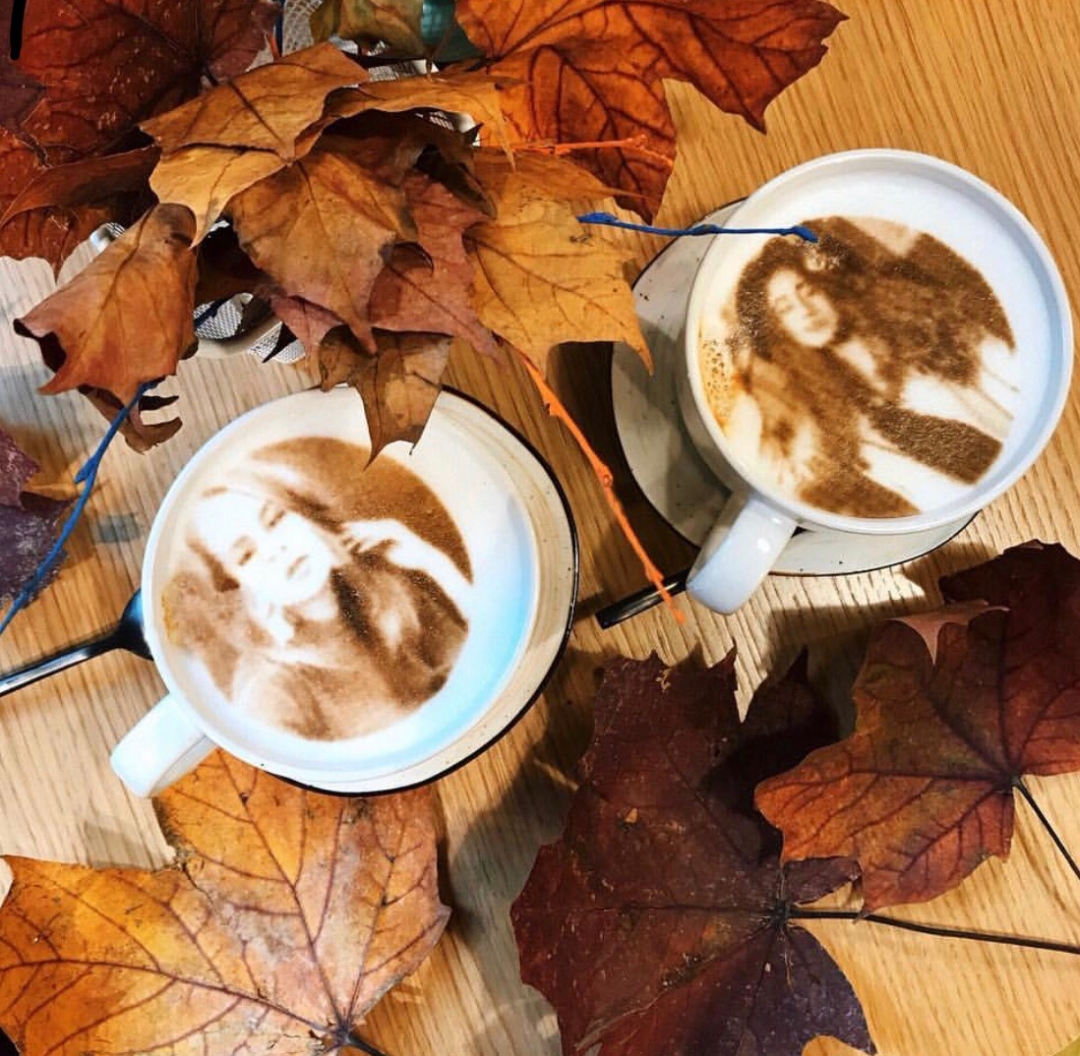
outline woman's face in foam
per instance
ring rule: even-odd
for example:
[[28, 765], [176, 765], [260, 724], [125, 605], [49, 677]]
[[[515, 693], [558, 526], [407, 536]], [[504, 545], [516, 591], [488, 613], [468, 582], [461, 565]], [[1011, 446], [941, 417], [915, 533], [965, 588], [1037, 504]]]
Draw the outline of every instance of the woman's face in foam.
[[823, 348], [833, 339], [839, 329], [839, 315], [828, 295], [810, 280], [791, 268], [781, 268], [770, 277], [766, 286], [766, 300], [775, 318], [793, 339], [806, 347]]
[[328, 586], [332, 571], [341, 562], [329, 538], [305, 517], [273, 501], [237, 491], [224, 490], [200, 501], [195, 524], [204, 544], [223, 567], [257, 603], [283, 607], [297, 606], [314, 598]]

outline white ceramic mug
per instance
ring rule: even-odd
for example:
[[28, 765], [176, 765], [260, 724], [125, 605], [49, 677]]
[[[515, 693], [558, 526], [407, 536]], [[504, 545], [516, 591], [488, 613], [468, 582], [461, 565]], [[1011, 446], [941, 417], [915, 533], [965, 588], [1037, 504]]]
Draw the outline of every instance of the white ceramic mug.
[[478, 754], [511, 725], [538, 695], [568, 636], [578, 581], [576, 538], [566, 501], [546, 466], [522, 440], [481, 406], [449, 391], [441, 393], [422, 439], [413, 447], [393, 443], [365, 470], [368, 429], [355, 391], [298, 393], [261, 406], [229, 424], [198, 451], [168, 491], [149, 534], [142, 575], [144, 634], [168, 693], [120, 742], [110, 758], [115, 771], [137, 795], [153, 795], [190, 770], [216, 746], [288, 780], [333, 792], [354, 794], [406, 788], [440, 776]]
[[[972, 516], [1016, 481], [1046, 446], [1069, 393], [1073, 351], [1071, 316], [1064, 285], [1048, 250], [1028, 220], [1003, 195], [963, 169], [927, 155], [895, 150], [859, 150], [820, 157], [777, 176], [745, 200], [726, 221], [731, 228], [785, 228], [805, 224], [826, 236], [816, 245], [795, 236], [718, 235], [704, 256], [693, 281], [677, 378], [680, 411], [695, 447], [732, 494], [690, 571], [689, 594], [718, 612], [732, 613], [748, 599], [778, 559], [797, 528], [870, 538], [921, 532]], [[929, 319], [938, 330], [924, 341]]]

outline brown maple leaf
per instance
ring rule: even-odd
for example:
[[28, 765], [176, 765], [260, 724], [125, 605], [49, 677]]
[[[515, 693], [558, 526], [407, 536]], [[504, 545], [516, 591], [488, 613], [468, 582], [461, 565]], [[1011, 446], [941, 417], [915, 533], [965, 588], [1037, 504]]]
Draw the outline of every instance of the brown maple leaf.
[[168, 0], [149, 0], [136, 4], [112, 0], [55, 0], [26, 6], [22, 51], [16, 65], [22, 74], [37, 81], [45, 89], [36, 105], [19, 123], [20, 132], [34, 140], [52, 164], [115, 149], [142, 119], [170, 108], [199, 93], [203, 75], [219, 80], [235, 76], [251, 65], [279, 11], [270, 0], [194, 0], [180, 6]]
[[[945, 600], [963, 603], [909, 620], [893, 620], [876, 629], [854, 689], [858, 718], [855, 732], [843, 742], [817, 751], [789, 773], [772, 778], [757, 791], [758, 807], [783, 833], [786, 860], [842, 854], [859, 860], [866, 909], [933, 898], [955, 886], [990, 855], [1007, 857], [1014, 823], [1013, 795], [1025, 774], [1051, 775], [1080, 770], [1080, 563], [1061, 547], [1036, 544], [1010, 549], [997, 559], [941, 581]], [[978, 599], [996, 608], [971, 604]]]
[[497, 218], [471, 226], [466, 234], [475, 272], [473, 294], [476, 313], [486, 327], [543, 365], [552, 346], [561, 342], [620, 341], [637, 350], [647, 364], [651, 360], [639, 328], [633, 297], [624, 275], [628, 261], [617, 248], [579, 223], [570, 201], [601, 197], [605, 190], [588, 173], [558, 157], [522, 154], [512, 162], [497, 153], [482, 150], [477, 156], [477, 175], [497, 207]]
[[195, 97], [188, 102], [143, 123], [141, 128], [155, 139], [164, 154], [196, 146], [230, 147], [273, 152], [285, 162], [297, 159], [297, 140], [323, 117], [328, 97], [336, 90], [366, 79], [368, 73], [331, 44], [317, 44], [246, 72]]
[[326, 102], [334, 92], [367, 78], [366, 72], [331, 44], [322, 44], [291, 54], [215, 87], [183, 105], [143, 123], [143, 130], [154, 137], [164, 154], [150, 181], [160, 201], [186, 204], [197, 217], [195, 242], [200, 241], [234, 196], [310, 152], [323, 128], [338, 116]]
[[375, 331], [377, 346], [374, 355], [363, 348], [346, 328], [340, 327], [327, 333], [316, 352], [322, 390], [327, 391], [343, 383], [355, 388], [362, 400], [371, 441], [371, 459], [389, 443], [398, 440], [412, 443], [418, 441], [441, 389], [442, 377], [450, 357], [451, 339], [442, 335], [427, 333], [392, 333]]
[[102, 204], [119, 195], [142, 191], [159, 155], [154, 147], [144, 147], [122, 153], [90, 157], [74, 162], [46, 169], [20, 191], [0, 215], [0, 229], [17, 217], [29, 212], [54, 208], [61, 210], [85, 205]]
[[345, 322], [364, 345], [374, 347], [367, 307], [373, 285], [384, 264], [384, 255], [395, 242], [415, 237], [415, 229], [408, 214], [404, 192], [371, 173], [358, 146], [349, 138], [324, 134], [310, 154], [235, 196], [228, 208], [241, 243], [255, 265], [267, 273], [284, 293], [318, 304]]
[[[0, 57], [0, 83], [4, 97], [0, 109], [0, 213], [34, 183], [39, 197], [51, 187], [65, 201], [40, 200], [33, 209], [12, 217], [0, 228], [0, 252], [18, 258], [38, 256], [49, 260], [55, 271], [93, 230], [108, 221], [131, 223], [146, 207], [144, 181], [134, 193], [116, 183], [109, 189], [94, 172], [69, 170], [52, 184], [40, 181], [55, 166], [142, 145], [132, 142], [138, 121], [198, 93], [203, 75], [230, 76], [245, 68], [256, 54], [277, 11], [269, 0], [195, 0], [181, 9], [163, 0], [151, 0], [136, 7], [113, 0], [57, 0], [30, 5], [25, 13], [22, 50], [17, 63]], [[110, 193], [75, 202], [84, 175], [89, 189]]]
[[762, 127], [765, 108], [782, 90], [819, 62], [826, 50], [822, 42], [845, 16], [819, 0], [574, 0], [537, 0], [527, 5], [508, 5], [501, 0], [458, 0], [454, 13], [471, 41], [493, 62], [493, 72], [522, 82], [522, 87], [504, 92], [503, 109], [518, 139], [524, 142], [588, 143], [636, 140], [635, 148], [588, 150], [581, 159], [606, 182], [627, 192], [624, 203], [650, 217], [658, 207], [675, 157], [675, 130], [662, 87], [664, 78], [689, 82], [725, 111], [742, 116], [755, 127]]
[[71, 502], [48, 498], [25, 490], [28, 481], [39, 469], [38, 465], [21, 450], [13, 437], [0, 428], [0, 600], [14, 598], [31, 578], [53, 545], [61, 519], [68, 511]]
[[103, 389], [125, 404], [134, 397], [141, 384], [174, 373], [178, 360], [196, 346], [193, 324], [196, 257], [191, 247], [194, 220], [186, 207], [160, 204], [109, 246], [67, 284], [14, 323], [18, 333], [38, 339], [46, 360], [57, 373], [41, 390], [50, 394], [83, 385]]
[[499, 347], [488, 329], [481, 324], [472, 301], [474, 270], [463, 240], [463, 231], [487, 218], [470, 204], [459, 199], [445, 187], [416, 171], [404, 183], [409, 209], [417, 230], [416, 243], [399, 243], [373, 286], [369, 307], [371, 324], [385, 330], [441, 333], [462, 338], [478, 351], [497, 358], [500, 354]]
[[[96, 206], [81, 209], [41, 209], [14, 215], [0, 227], [0, 254], [14, 258], [42, 257], [51, 263], [55, 271], [90, 233], [111, 218], [108, 212]], [[7, 211], [20, 194], [50, 170], [31, 141], [7, 129], [0, 128], [0, 210]]]
[[15, 192], [8, 196], [0, 186], [0, 251], [19, 259], [40, 254], [52, 263], [55, 271], [78, 245], [103, 223], [116, 222], [125, 225], [134, 221], [152, 204], [144, 188], [159, 154], [154, 147], [145, 147], [117, 154], [93, 156], [49, 168], [38, 162], [36, 152], [25, 143], [21, 149], [28, 151], [21, 165], [12, 154], [20, 149], [17, 138], [0, 130], [0, 165], [5, 176], [0, 178]]
[[325, 40], [333, 36], [360, 42], [366, 45], [384, 43], [404, 54], [421, 55], [425, 52], [422, 29], [423, 0], [392, 0], [388, 3], [377, 0], [325, 0], [311, 16], [310, 23], [313, 35], [318, 40]]
[[317, 354], [320, 346], [331, 330], [343, 326], [342, 321], [331, 312], [304, 299], [275, 293], [270, 296], [270, 304], [274, 313], [304, 347], [307, 353]]
[[272, 1051], [277, 1056], [314, 1056], [348, 1049], [364, 1016], [383, 994], [422, 963], [444, 929], [448, 913], [437, 897], [435, 832], [429, 792], [421, 791], [369, 799], [331, 797], [295, 788], [218, 752], [156, 802], [163, 829], [177, 852], [176, 864], [154, 872], [80, 867], [8, 857], [15, 881], [0, 911], [0, 1023], [24, 1053], [72, 1056], [185, 1051], [198, 1038], [218, 1056]]
[[734, 698], [734, 654], [707, 671], [691, 661], [671, 670], [654, 657], [647, 661], [617, 660], [609, 664], [594, 707], [595, 729], [562, 838], [541, 850], [527, 883], [512, 909], [524, 980], [544, 992], [557, 1011], [565, 1056], [595, 1051], [601, 1056], [736, 1056], [799, 1056], [812, 1036], [828, 1033], [866, 1052], [874, 1051], [857, 998], [842, 973], [812, 936], [790, 922], [790, 906], [819, 898], [850, 881], [855, 864], [835, 859], [780, 869], [777, 836], [751, 808], [754, 784], [835, 735], [830, 713], [811, 695], [801, 664], [783, 681], [758, 691], [741, 725]]
[[[0, 58], [0, 206], [2, 212], [34, 182], [39, 196], [54, 187], [58, 201], [40, 200], [33, 210], [11, 218], [0, 230], [0, 252], [18, 258], [38, 256], [49, 260], [55, 271], [87, 235], [106, 221], [131, 222], [146, 208], [144, 180], [131, 192], [117, 181], [111, 189], [100, 181], [103, 170], [69, 170], [49, 184], [40, 180], [53, 167], [142, 146], [137, 137], [137, 122], [199, 93], [203, 76], [229, 77], [250, 65], [278, 11], [270, 0], [196, 0], [180, 6], [161, 0], [134, 5], [114, 0], [53, 0], [27, 6], [19, 60]], [[94, 199], [86, 196], [88, 190], [109, 192]], [[122, 162], [112, 172], [131, 176]]]
[[416, 110], [436, 111], [447, 115], [458, 114], [467, 117], [472, 125], [481, 127], [495, 145], [510, 154], [510, 142], [504, 126], [502, 89], [506, 87], [505, 79], [493, 77], [481, 71], [452, 71], [440, 74], [429, 74], [382, 81], [370, 81], [356, 88], [341, 90], [331, 102], [331, 109], [342, 118], [372, 110], [394, 113]]

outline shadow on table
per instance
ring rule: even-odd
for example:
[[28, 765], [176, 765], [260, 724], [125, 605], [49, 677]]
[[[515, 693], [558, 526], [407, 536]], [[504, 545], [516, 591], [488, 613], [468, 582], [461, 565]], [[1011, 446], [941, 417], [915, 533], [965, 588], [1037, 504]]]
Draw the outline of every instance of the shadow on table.
[[[588, 743], [592, 732], [591, 705], [599, 679], [600, 665], [616, 653], [591, 655], [570, 648], [562, 660], [536, 709], [543, 711], [543, 733], [520, 757], [514, 778], [490, 808], [477, 816], [462, 839], [444, 873], [454, 909], [450, 927], [467, 947], [484, 980], [488, 1005], [484, 1022], [476, 1024], [474, 1056], [524, 1051], [533, 1056], [557, 1056], [560, 1050], [555, 1016], [542, 996], [519, 981], [516, 945], [510, 920], [510, 908], [526, 881], [540, 846], [559, 837], [575, 785], [575, 768]], [[459, 877], [471, 877], [467, 887], [455, 879]]]

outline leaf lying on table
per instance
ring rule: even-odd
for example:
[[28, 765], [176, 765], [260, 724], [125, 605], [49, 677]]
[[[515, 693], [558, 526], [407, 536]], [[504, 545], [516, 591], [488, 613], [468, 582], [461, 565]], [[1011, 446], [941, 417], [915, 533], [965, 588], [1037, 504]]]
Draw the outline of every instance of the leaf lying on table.
[[579, 157], [606, 183], [625, 191], [624, 204], [650, 218], [658, 207], [676, 155], [675, 129], [665, 96], [664, 78], [690, 82], [721, 109], [741, 116], [757, 128], [762, 127], [765, 108], [782, 90], [820, 62], [826, 50], [823, 41], [846, 16], [820, 0], [613, 0], [599, 5], [592, 0], [533, 0], [526, 4], [510, 4], [503, 0], [458, 0], [454, 13], [471, 41], [494, 63], [494, 72], [522, 83], [504, 92], [503, 109], [520, 142], [547, 141], [566, 144], [637, 140], [636, 146], [584, 150]]
[[758, 691], [741, 725], [734, 698], [734, 654], [707, 671], [690, 662], [671, 670], [654, 657], [646, 661], [618, 660], [608, 664], [594, 708], [595, 731], [562, 838], [542, 849], [512, 912], [524, 980], [541, 990], [557, 1010], [565, 1056], [598, 1050], [599, 1056], [746, 1056], [800, 1056], [810, 1038], [826, 1033], [868, 1053], [874, 1051], [859, 1003], [844, 975], [812, 936], [787, 920], [789, 906], [823, 897], [855, 877], [854, 862], [836, 859], [780, 868], [778, 836], [752, 809], [753, 789], [760, 779], [781, 770], [836, 735], [830, 712], [812, 697], [801, 663], [781, 682]]
[[0, 911], [0, 1024], [26, 1056], [70, 1056], [204, 1051], [223, 1056], [262, 1052], [283, 1056], [314, 1056], [348, 1049], [364, 1016], [391, 987], [421, 964], [442, 933], [448, 913], [437, 898], [435, 833], [429, 792], [421, 791], [367, 799], [334, 797], [303, 791], [218, 753], [156, 801], [163, 830], [177, 851], [176, 864], [154, 872], [89, 868], [8, 857], [14, 883]]
[[71, 504], [67, 501], [50, 499], [24, 490], [28, 481], [38, 470], [39, 466], [21, 450], [11, 436], [0, 428], [0, 601], [14, 598], [31, 578], [53, 545], [62, 519]]
[[930, 899], [954, 887], [988, 856], [1007, 856], [1014, 824], [1013, 792], [1024, 774], [1051, 775], [1080, 770], [1080, 563], [1058, 545], [1032, 544], [1011, 549], [992, 561], [941, 581], [945, 600], [960, 603], [916, 618], [891, 620], [875, 631], [854, 689], [859, 721], [851, 738], [816, 751], [794, 770], [765, 782], [756, 795], [760, 810], [784, 832], [784, 860], [843, 854], [859, 860], [866, 909]]

